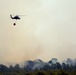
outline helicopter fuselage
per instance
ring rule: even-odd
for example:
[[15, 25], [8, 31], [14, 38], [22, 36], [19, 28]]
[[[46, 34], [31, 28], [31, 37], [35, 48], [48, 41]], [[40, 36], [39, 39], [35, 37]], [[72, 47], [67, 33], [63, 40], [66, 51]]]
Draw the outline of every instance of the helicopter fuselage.
[[10, 16], [11, 18], [16, 20], [20, 20], [20, 17], [18, 15], [13, 17], [12, 16], [11, 14]]

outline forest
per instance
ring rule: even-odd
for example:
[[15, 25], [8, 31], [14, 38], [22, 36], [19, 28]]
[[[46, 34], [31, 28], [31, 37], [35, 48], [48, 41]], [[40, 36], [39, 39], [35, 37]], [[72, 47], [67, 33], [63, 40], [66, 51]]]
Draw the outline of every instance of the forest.
[[19, 66], [21, 65], [17, 64], [14, 66], [11, 65], [8, 67], [2, 64], [0, 64], [0, 75], [76, 75], [76, 65], [72, 66], [74, 65], [65, 64], [65, 63], [60, 64], [58, 61], [56, 64], [52, 64], [50, 67], [47, 63], [43, 68], [37, 69], [37, 68], [33, 70], [27, 68], [30, 66], [27, 67], [23, 66], [25, 67], [21, 67]]

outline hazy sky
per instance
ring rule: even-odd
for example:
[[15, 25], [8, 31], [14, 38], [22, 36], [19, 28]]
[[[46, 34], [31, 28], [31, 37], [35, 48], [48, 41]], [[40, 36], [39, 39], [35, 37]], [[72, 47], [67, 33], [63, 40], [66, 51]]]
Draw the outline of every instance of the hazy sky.
[[[59, 60], [63, 60], [67, 58], [72, 58], [73, 60], [76, 56], [76, 0], [7, 0], [0, 0], [0, 61], [1, 63], [16, 62], [21, 62], [27, 60], [32, 60], [40, 58], [41, 59], [45, 61], [47, 61], [54, 57], [58, 58]], [[27, 15], [25, 16], [21, 16], [21, 20], [16, 22], [18, 23], [17, 24], [16, 26], [13, 26], [13, 23], [17, 21], [10, 19], [10, 14], [17, 15], [17, 14], [22, 15]]]

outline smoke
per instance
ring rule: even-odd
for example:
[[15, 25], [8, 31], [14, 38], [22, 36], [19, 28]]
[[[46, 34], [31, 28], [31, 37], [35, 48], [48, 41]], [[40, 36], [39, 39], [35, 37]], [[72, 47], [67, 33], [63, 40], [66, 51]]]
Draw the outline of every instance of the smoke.
[[[71, 58], [75, 57], [76, 41], [76, 35], [75, 37], [76, 31], [76, 24], [75, 20], [76, 16], [76, 12], [75, 8], [76, 8], [75, 0], [56, 0], [33, 0], [26, 1], [28, 0], [22, 1], [14, 1], [16, 0], [6, 2], [3, 0], [2, 4], [4, 4], [0, 6], [5, 6], [3, 10], [4, 12], [3, 14], [1, 10], [1, 14], [4, 16], [1, 18], [2, 22], [0, 22], [0, 41], [0, 57], [1, 63], [12, 62], [16, 62], [14, 63], [21, 62], [27, 60], [33, 60], [37, 58], [38, 58], [42, 59], [46, 61], [52, 58], [57, 57], [61, 60], [66, 59], [64, 58], [71, 57]], [[21, 20], [19, 21], [17, 21], [17, 25], [15, 26], [11, 25], [16, 21], [9, 20], [8, 15], [6, 15], [11, 13], [20, 14], [20, 13], [27, 16], [25, 17], [21, 17]], [[7, 8], [9, 11], [6, 10]], [[13, 4], [14, 2], [14, 6]], [[6, 9], [5, 8], [6, 6]], [[70, 54], [67, 54], [68, 53]]]

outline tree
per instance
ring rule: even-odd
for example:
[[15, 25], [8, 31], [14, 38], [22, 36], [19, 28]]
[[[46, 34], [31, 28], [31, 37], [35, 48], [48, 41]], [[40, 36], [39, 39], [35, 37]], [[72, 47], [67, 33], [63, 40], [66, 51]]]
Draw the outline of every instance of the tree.
[[1, 64], [0, 67], [0, 72], [7, 72], [8, 71], [8, 67], [4, 65]]
[[10, 64], [9, 70], [10, 72], [14, 71], [14, 67], [11, 65]]
[[58, 62], [56, 63], [57, 69], [61, 69], [62, 67], [60, 63]]
[[16, 70], [14, 71], [19, 71], [20, 69], [20, 68], [19, 64], [16, 64], [14, 68]]

